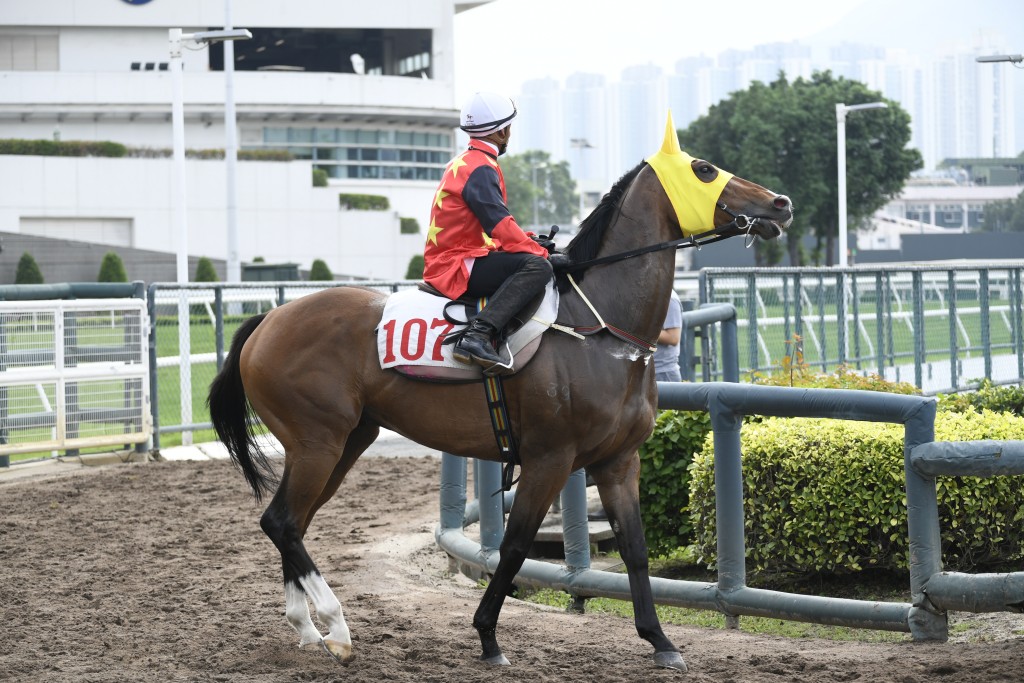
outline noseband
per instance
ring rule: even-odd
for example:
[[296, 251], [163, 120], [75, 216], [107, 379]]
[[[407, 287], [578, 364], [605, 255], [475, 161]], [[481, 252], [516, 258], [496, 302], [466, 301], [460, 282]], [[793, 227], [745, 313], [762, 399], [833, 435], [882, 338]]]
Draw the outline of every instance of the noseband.
[[[659, 243], [589, 260], [571, 264], [558, 270], [565, 272], [577, 272], [597, 265], [625, 260], [642, 255], [672, 248], [680, 249], [694, 247], [699, 250], [702, 246], [720, 241], [732, 236], [726, 233], [733, 230], [745, 232], [745, 247], [749, 249], [757, 235], [752, 232], [754, 227], [770, 217], [762, 215], [751, 216], [734, 212], [723, 202], [718, 202], [715, 206], [733, 218], [730, 222], [713, 229], [678, 239]], [[622, 213], [620, 207], [618, 215], [631, 221], [636, 222], [630, 217]]]

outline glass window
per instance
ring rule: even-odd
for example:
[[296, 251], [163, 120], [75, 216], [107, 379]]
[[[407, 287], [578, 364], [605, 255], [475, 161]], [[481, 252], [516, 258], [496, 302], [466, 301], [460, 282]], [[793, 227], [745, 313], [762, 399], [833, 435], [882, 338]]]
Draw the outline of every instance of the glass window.
[[331, 128], [315, 128], [315, 141], [319, 143], [335, 143], [337, 140], [337, 129]]
[[440, 180], [443, 175], [443, 169], [433, 168], [430, 171], [430, 180]]
[[427, 180], [431, 179], [429, 173], [432, 169], [421, 167], [416, 167], [416, 180]]
[[380, 168], [377, 166], [360, 166], [360, 177], [365, 178], [378, 178], [380, 175]]
[[419, 163], [429, 163], [430, 159], [430, 152], [417, 150], [415, 153], [415, 161]]
[[414, 151], [407, 149], [399, 150], [399, 156], [401, 161], [406, 162], [410, 162], [414, 160]]
[[404, 166], [400, 168], [400, 176], [402, 179], [409, 180], [415, 179], [415, 168]]
[[263, 138], [265, 143], [284, 143], [288, 142], [288, 132], [287, 128], [263, 128]]
[[448, 148], [450, 148], [451, 144], [451, 136], [448, 134], [441, 134], [440, 136], [441, 146]]
[[378, 132], [378, 144], [395, 144], [395, 130], [382, 130]]
[[313, 159], [313, 149], [309, 147], [291, 147], [288, 151], [297, 159]]
[[288, 138], [289, 142], [313, 142], [313, 130], [310, 128], [288, 128]]
[[346, 158], [349, 160], [359, 160], [360, 157], [359, 152], [360, 152], [359, 148], [349, 148], [345, 150], [346, 154]]
[[336, 155], [340, 150], [336, 148], [319, 147], [315, 149], [316, 159], [321, 160], [332, 160], [338, 158]]
[[362, 144], [371, 143], [377, 143], [377, 130], [359, 130], [358, 132], [357, 141]]
[[399, 168], [397, 167], [390, 166], [386, 167], [382, 167], [382, 177], [388, 179], [397, 179], [400, 177]]
[[375, 161], [378, 160], [378, 149], [374, 148], [361, 148], [361, 160], [371, 160]]
[[437, 152], [433, 151], [429, 153], [431, 163], [446, 164], [447, 160], [447, 153], [441, 152]]
[[357, 131], [352, 129], [338, 129], [338, 143], [353, 143], [357, 141]]
[[425, 133], [413, 133], [413, 145], [417, 147], [424, 147], [428, 146], [428, 135]]
[[394, 149], [379, 149], [380, 155], [380, 160], [383, 161], [395, 162], [399, 160], [399, 151]]
[[346, 176], [349, 178], [359, 178], [359, 167], [354, 165], [346, 167]]
[[395, 139], [397, 144], [402, 145], [413, 145], [413, 134], [408, 131], [396, 131]]

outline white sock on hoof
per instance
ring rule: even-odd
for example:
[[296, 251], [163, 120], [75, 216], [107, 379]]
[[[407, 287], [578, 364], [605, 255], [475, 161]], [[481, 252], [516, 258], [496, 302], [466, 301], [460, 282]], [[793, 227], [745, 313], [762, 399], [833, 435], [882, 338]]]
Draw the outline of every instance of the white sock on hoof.
[[351, 641], [349, 629], [344, 619], [341, 605], [337, 598], [326, 582], [319, 573], [313, 573], [300, 578], [300, 584], [311, 600], [318, 617], [329, 630], [328, 636], [324, 636], [324, 640], [339, 643], [351, 650]]
[[321, 635], [313, 623], [310, 614], [305, 592], [297, 585], [290, 581], [285, 583], [286, 611], [286, 616], [290, 624], [300, 635], [300, 647], [321, 642]]

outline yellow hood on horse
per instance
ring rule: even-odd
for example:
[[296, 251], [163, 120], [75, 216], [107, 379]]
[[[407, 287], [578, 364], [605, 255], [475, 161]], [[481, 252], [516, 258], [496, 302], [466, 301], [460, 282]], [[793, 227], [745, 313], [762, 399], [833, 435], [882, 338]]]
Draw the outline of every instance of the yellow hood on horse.
[[654, 170], [671, 202], [684, 237], [714, 228], [714, 214], [722, 191], [733, 175], [720, 169], [714, 180], [706, 183], [698, 178], [692, 167], [693, 157], [681, 150], [671, 114], [669, 111], [664, 139], [661, 149], [645, 160]]

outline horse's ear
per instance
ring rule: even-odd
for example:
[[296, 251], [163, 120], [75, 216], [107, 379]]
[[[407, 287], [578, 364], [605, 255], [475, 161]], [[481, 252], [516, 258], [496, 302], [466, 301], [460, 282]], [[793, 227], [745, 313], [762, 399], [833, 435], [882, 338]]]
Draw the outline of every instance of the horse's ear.
[[678, 136], [672, 117], [671, 110], [668, 111], [665, 135], [660, 152], [663, 154], [673, 155], [677, 155], [682, 153], [679, 143]]

